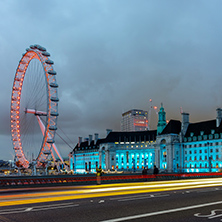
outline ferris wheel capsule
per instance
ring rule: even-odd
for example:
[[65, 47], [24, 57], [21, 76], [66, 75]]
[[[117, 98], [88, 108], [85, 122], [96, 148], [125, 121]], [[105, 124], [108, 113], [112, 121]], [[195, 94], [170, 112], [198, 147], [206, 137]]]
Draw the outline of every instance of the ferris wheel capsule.
[[41, 51], [45, 52], [46, 50], [47, 49], [43, 47], [38, 45], [37, 48]]
[[56, 83], [50, 83], [50, 87], [57, 88], [58, 86], [58, 84]]
[[52, 60], [48, 59], [44, 62], [51, 65], [55, 64], [54, 63]]
[[49, 53], [45, 51], [41, 53], [43, 54], [41, 55], [48, 57], [50, 57], [50, 53]]
[[51, 101], [55, 102], [59, 102], [59, 101], [58, 97], [51, 97], [51, 99], [50, 97]]
[[53, 70], [49, 70], [48, 73], [50, 75], [56, 75], [56, 72]]

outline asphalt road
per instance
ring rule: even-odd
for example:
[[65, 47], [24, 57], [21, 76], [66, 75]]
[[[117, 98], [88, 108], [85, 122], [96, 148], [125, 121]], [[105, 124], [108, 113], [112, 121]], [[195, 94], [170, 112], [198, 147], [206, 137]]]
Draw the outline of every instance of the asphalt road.
[[[48, 222], [59, 221], [63, 222], [70, 221], [86, 222], [97, 221], [123, 221], [180, 222], [200, 222], [204, 221], [217, 222], [222, 221], [222, 187], [218, 184], [212, 187], [210, 186], [202, 188], [199, 186], [193, 186], [193, 189], [187, 189], [182, 186], [179, 188], [173, 183], [161, 182], [162, 183], [137, 183], [129, 185], [122, 184], [112, 185], [91, 186], [74, 188], [68, 187], [58, 188], [19, 190], [0, 191], [0, 216], [0, 222]], [[166, 190], [154, 191], [150, 188], [145, 190], [146, 185], [159, 186], [174, 186], [175, 190]], [[61, 196], [72, 196], [70, 192], [80, 192], [81, 189], [83, 193], [79, 193], [77, 198], [70, 198], [58, 201]], [[57, 196], [56, 201], [52, 201], [44, 202], [44, 200], [38, 202], [39, 197], [48, 197], [51, 196]], [[114, 190], [124, 190], [126, 186], [128, 194], [119, 194], [119, 191], [114, 195]], [[87, 196], [81, 196], [92, 191], [99, 195]], [[130, 194], [133, 189], [135, 194]], [[7, 205], [2, 203], [12, 203]], [[29, 203], [25, 202], [28, 198]], [[15, 202], [19, 200], [24, 202]], [[188, 183], [192, 183], [189, 179]], [[111, 192], [110, 194], [107, 190]]]

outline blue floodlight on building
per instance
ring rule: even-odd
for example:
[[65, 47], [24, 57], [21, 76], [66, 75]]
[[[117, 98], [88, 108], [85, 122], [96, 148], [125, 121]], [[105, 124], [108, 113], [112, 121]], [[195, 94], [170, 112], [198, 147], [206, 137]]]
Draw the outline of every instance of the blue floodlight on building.
[[159, 118], [157, 130], [147, 131], [116, 132], [108, 131], [106, 138], [98, 139], [98, 134], [95, 134], [95, 138], [93, 141], [91, 136], [83, 142], [79, 140], [72, 153], [72, 157], [70, 161], [70, 166], [72, 166], [74, 171], [78, 173], [95, 172], [97, 166], [101, 165], [103, 170], [132, 171], [130, 172], [141, 171], [144, 166], [151, 170], [155, 164], [161, 171], [168, 172], [218, 172], [222, 167], [222, 126], [221, 122], [222, 118], [222, 109], [217, 109], [217, 119], [195, 123], [189, 123], [189, 113], [182, 113], [182, 122], [178, 120], [172, 120], [166, 125], [165, 109], [161, 106], [159, 114]]

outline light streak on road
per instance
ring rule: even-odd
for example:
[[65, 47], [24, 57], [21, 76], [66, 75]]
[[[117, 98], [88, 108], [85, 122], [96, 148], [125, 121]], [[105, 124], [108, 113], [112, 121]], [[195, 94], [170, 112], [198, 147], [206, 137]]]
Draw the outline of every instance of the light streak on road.
[[[203, 181], [200, 181], [196, 182], [192, 181], [182, 182], [183, 181], [178, 182], [178, 181], [173, 184], [173, 183], [171, 180], [170, 182], [162, 184], [162, 182], [159, 182], [159, 184], [148, 185], [150, 184], [144, 185], [130, 186], [129, 190], [134, 189], [140, 189], [153, 188], [170, 187], [175, 187], [189, 185], [202, 185], [203, 183]], [[124, 190], [129, 189], [126, 187], [117, 187], [119, 188], [113, 187], [115, 188], [107, 188], [99, 189], [89, 190], [89, 192], [105, 192], [109, 191]], [[206, 181], [204, 182], [204, 186], [208, 184], [210, 184], [211, 185], [215, 183], [215, 181], [211, 180], [210, 181]], [[218, 180], [219, 179], [216, 179], [216, 184], [219, 183], [218, 185], [221, 185], [222, 181], [222, 179]]]
[[209, 187], [222, 186], [222, 178], [212, 178], [210, 179], [196, 179], [182, 180], [166, 181], [134, 183], [112, 184], [100, 185], [94, 186], [90, 186], [70, 187], [70, 190], [62, 191], [61, 190], [55, 191], [49, 191], [45, 192], [40, 189], [35, 193], [19, 194], [15, 194], [11, 195], [9, 194], [5, 194], [0, 196], [0, 206], [20, 205], [25, 204], [30, 204], [48, 202], [68, 200], [77, 199], [88, 198], [103, 197], [108, 196], [123, 195], [136, 194], [156, 192], [169, 191], [178, 190], [193, 189]]

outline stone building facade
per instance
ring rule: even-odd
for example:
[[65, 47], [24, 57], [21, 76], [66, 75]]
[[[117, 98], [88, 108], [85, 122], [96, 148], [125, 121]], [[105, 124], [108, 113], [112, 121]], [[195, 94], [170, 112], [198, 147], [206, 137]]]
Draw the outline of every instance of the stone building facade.
[[222, 109], [217, 109], [217, 117], [213, 120], [194, 123], [189, 123], [189, 113], [182, 113], [182, 121], [178, 120], [171, 120], [166, 125], [166, 114], [162, 105], [159, 112], [159, 118], [157, 126], [157, 130], [147, 131], [125, 132], [113, 132], [108, 129], [106, 138], [100, 139], [96, 133], [94, 141], [91, 136], [82, 143], [81, 139], [70, 154], [70, 168], [78, 173], [95, 172], [96, 166], [101, 165], [103, 170], [136, 171], [141, 171], [143, 167], [147, 167], [152, 170], [155, 164], [160, 170], [160, 172], [218, 172], [222, 166]]

